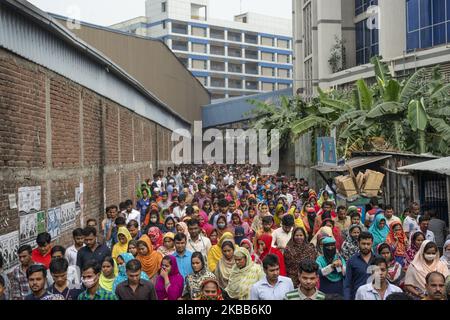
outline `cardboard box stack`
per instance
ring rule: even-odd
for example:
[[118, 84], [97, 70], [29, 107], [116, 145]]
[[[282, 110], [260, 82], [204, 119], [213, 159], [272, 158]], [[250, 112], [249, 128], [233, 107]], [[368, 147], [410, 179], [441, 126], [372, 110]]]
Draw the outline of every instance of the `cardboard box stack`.
[[337, 187], [337, 192], [347, 197], [350, 197], [354, 195], [358, 194], [354, 183], [352, 178], [349, 175], [343, 176], [342, 175], [335, 178], [335, 183]]
[[363, 194], [367, 196], [377, 196], [381, 188], [384, 177], [384, 174], [373, 170], [367, 169], [364, 173], [360, 171], [355, 178], [356, 182], [356, 186], [353, 178], [349, 175], [342, 175], [335, 178], [335, 183], [337, 187], [337, 192], [343, 195], [348, 198], [358, 194]]

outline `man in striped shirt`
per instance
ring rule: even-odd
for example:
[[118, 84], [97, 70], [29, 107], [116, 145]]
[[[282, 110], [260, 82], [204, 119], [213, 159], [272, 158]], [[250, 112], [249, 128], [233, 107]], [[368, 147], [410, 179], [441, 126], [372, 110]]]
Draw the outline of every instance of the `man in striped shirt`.
[[325, 300], [325, 294], [317, 289], [317, 284], [319, 280], [318, 270], [319, 268], [318, 264], [312, 260], [305, 260], [300, 263], [298, 277], [299, 275], [299, 286], [297, 290], [291, 291], [285, 294], [285, 300]]

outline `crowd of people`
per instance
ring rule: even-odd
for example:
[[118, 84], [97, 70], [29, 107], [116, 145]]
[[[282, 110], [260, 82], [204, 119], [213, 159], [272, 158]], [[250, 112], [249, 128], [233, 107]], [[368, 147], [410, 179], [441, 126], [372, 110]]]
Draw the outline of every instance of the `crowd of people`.
[[20, 246], [17, 253], [20, 264], [6, 275], [0, 258], [0, 299], [13, 300], [326, 300], [444, 300], [450, 298], [450, 242], [445, 222], [437, 218], [435, 210], [422, 210], [417, 202], [407, 205], [399, 216], [389, 204], [381, 204], [375, 196], [364, 213], [360, 208], [340, 203], [329, 185], [317, 191], [310, 187], [305, 179], [279, 175], [263, 176], [257, 166], [197, 165], [169, 168], [165, 174], [160, 170], [136, 189], [136, 203], [131, 200], [107, 206], [104, 220], [89, 219], [85, 227], [73, 230], [73, 244], [66, 248], [54, 242], [46, 231], [37, 236], [35, 249], [28, 245]]

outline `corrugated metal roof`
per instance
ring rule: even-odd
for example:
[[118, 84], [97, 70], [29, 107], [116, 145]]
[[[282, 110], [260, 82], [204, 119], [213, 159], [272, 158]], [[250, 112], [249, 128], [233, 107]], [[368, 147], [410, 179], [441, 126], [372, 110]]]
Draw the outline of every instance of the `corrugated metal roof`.
[[320, 165], [314, 166], [311, 168], [318, 171], [327, 172], [343, 172], [348, 171], [348, 166], [352, 167], [350, 168], [355, 168], [379, 161], [392, 157], [392, 155], [383, 155], [379, 156], [356, 157], [349, 160], [343, 165], [336, 166], [330, 165]]
[[254, 109], [254, 105], [248, 102], [249, 99], [264, 101], [279, 106], [280, 96], [293, 97], [293, 89], [291, 88], [281, 90], [257, 94], [253, 95], [219, 100], [211, 104], [202, 107], [203, 128], [207, 128], [222, 125], [238, 122], [253, 118], [247, 113]]
[[409, 171], [424, 171], [433, 172], [445, 175], [450, 176], [450, 157], [446, 157], [442, 158], [418, 163], [405, 166], [398, 168], [398, 170]]
[[0, 46], [66, 77], [98, 93], [171, 130], [180, 128], [189, 129], [190, 123], [164, 103], [116, 64], [103, 54], [80, 39], [47, 14], [25, 0], [1, 0], [0, 5], [7, 5], [7, 10], [0, 10]]

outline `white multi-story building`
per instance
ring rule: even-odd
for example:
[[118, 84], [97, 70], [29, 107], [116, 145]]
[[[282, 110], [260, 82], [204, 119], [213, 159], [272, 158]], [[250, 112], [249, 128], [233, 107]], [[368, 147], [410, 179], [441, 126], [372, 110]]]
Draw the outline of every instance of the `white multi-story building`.
[[261, 92], [285, 89], [292, 86], [292, 20], [262, 15], [249, 12], [235, 16], [233, 21], [209, 19], [209, 0], [146, 0], [146, 17], [140, 17], [110, 26], [113, 28], [143, 36], [162, 39], [183, 63], [211, 93], [213, 99], [227, 98], [253, 94]]
[[[374, 70], [370, 62], [371, 57], [379, 55], [386, 61], [395, 77], [402, 78], [422, 67], [429, 67], [439, 64], [445, 75], [450, 79], [450, 0], [293, 0], [294, 74], [294, 92], [310, 97], [316, 94], [316, 88], [347, 87], [351, 85], [358, 79], [362, 78], [374, 81]], [[339, 63], [335, 68], [330, 64], [333, 48], [337, 43], [336, 39], [344, 40], [345, 54], [345, 64]]]

